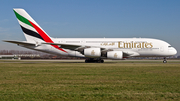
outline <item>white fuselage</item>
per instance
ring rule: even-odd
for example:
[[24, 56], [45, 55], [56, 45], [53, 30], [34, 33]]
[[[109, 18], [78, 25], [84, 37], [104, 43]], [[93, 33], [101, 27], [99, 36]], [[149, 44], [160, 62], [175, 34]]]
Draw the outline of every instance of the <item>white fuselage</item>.
[[[128, 57], [166, 57], [175, 55], [177, 53], [176, 49], [171, 46], [171, 45], [164, 41], [156, 39], [144, 38], [53, 38], [51, 39], [55, 42], [53, 43], [66, 44], [76, 45], [85, 46], [90, 46], [90, 48], [100, 47], [101, 48], [108, 50], [117, 51], [121, 51], [130, 55]], [[68, 52], [65, 52], [61, 51], [51, 46], [51, 45], [42, 44], [34, 47], [27, 47], [25, 48], [30, 48], [32, 49], [50, 53], [59, 55], [70, 56], [81, 57], [85, 57], [84, 55], [77, 51], [75, 51], [68, 49], [63, 49]], [[124, 58], [126, 58], [126, 57], [125, 55]]]

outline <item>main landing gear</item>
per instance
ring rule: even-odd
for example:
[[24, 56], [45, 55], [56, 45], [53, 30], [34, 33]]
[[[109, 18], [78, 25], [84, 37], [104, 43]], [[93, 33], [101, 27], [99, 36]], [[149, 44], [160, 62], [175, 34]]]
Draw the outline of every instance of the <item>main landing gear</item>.
[[164, 57], [163, 63], [167, 63], [166, 57]]
[[87, 58], [85, 61], [85, 63], [104, 63], [104, 60], [102, 59], [98, 59], [100, 58], [96, 59], [92, 58]]

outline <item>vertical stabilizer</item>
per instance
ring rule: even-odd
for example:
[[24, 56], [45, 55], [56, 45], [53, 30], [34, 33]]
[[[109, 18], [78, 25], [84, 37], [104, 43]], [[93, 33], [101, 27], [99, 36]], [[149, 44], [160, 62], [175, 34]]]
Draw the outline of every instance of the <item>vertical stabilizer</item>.
[[28, 42], [52, 42], [52, 41], [48, 34], [39, 26], [27, 12], [23, 9], [13, 9], [15, 14], [22, 29], [24, 34], [27, 41]]
[[[27, 42], [32, 43], [37, 43], [41, 42], [54, 43], [53, 41], [47, 33], [39, 26], [27, 12], [23, 9], [13, 9], [15, 14], [22, 29], [24, 34], [27, 41]], [[57, 45], [50, 45], [57, 49], [67, 53], [64, 49], [61, 48]]]

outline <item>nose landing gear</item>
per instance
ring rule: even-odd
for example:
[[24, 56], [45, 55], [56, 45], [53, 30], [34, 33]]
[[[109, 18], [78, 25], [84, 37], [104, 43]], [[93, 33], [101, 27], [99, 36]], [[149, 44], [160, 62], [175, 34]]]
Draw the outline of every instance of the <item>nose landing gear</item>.
[[164, 57], [163, 63], [167, 63], [166, 57]]

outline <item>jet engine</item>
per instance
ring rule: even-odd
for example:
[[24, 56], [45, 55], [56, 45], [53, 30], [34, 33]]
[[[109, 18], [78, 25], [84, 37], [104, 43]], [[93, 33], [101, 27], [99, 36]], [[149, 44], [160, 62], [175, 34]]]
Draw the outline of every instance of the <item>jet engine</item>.
[[86, 48], [85, 50], [84, 48], [84, 53], [85, 57], [96, 58], [100, 57], [101, 55], [101, 49], [99, 48]]
[[123, 59], [123, 52], [121, 51], [110, 51], [108, 52], [107, 53], [107, 58], [112, 59]]

